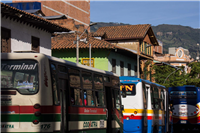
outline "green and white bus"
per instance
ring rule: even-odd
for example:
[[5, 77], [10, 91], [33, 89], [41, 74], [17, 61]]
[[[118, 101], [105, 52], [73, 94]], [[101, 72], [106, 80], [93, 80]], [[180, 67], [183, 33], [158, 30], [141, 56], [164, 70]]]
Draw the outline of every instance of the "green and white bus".
[[116, 74], [86, 66], [74, 63], [54, 57], [45, 55], [40, 53], [27, 53], [24, 52], [20, 53], [1, 53], [1, 132], [30, 132], [34, 133], [43, 132], [77, 133], [122, 133], [123, 127], [123, 117], [122, 115], [123, 105], [121, 105], [120, 83], [119, 78]]

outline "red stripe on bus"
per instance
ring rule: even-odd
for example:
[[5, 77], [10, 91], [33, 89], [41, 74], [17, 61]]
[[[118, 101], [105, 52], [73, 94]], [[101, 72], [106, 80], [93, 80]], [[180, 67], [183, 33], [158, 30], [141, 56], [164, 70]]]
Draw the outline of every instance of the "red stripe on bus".
[[[136, 120], [140, 119], [144, 119], [144, 117], [142, 116], [123, 116], [123, 119], [127, 119], [125, 118], [129, 117], [129, 119], [138, 119]], [[147, 116], [147, 120], [152, 120], [152, 116]]]
[[69, 107], [68, 110], [69, 108], [69, 113], [74, 114], [78, 114], [76, 113], [81, 114], [102, 114], [106, 115], [106, 108], [95, 108], [81, 107]]
[[137, 120], [142, 120], [143, 117], [141, 116], [136, 116], [130, 117], [132, 116], [123, 116], [123, 119], [127, 119], [127, 117], [129, 117], [129, 119], [134, 120], [134, 119]]
[[36, 109], [32, 106], [1, 106], [1, 112], [6, 113], [10, 112], [13, 113], [20, 113], [24, 114], [29, 113], [36, 113], [34, 112], [38, 111], [42, 113], [61, 113], [61, 111], [60, 106], [42, 106], [38, 109]]

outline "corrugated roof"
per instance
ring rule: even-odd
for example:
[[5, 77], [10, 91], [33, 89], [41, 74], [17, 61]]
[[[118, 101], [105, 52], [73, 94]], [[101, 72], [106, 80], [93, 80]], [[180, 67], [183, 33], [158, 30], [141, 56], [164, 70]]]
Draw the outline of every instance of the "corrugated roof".
[[117, 26], [101, 27], [96, 31], [94, 35], [99, 33], [103, 34], [101, 33], [106, 33], [107, 37], [106, 40], [109, 39], [121, 39], [125, 38], [123, 39], [130, 38], [144, 38], [147, 32], [151, 26], [150, 24], [144, 24], [142, 25], [131, 25]]
[[1, 16], [4, 17], [8, 18], [9, 17], [20, 22], [26, 23], [27, 24], [31, 24], [29, 25], [34, 26], [40, 29], [46, 30], [47, 31], [51, 33], [56, 32], [67, 32], [71, 30], [63, 26], [61, 26], [45, 19], [33, 14], [26, 12], [10, 6], [3, 3], [1, 3]]

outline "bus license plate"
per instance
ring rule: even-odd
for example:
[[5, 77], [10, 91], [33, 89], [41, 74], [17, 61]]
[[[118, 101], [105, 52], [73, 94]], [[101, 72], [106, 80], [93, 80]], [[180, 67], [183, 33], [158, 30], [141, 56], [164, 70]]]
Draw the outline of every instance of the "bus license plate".
[[186, 124], [186, 121], [181, 121], [182, 124]]

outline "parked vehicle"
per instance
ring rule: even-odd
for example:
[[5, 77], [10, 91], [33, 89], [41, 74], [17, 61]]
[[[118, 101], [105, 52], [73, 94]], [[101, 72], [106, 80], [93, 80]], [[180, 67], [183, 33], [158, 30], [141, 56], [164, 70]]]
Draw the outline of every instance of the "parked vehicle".
[[169, 90], [169, 97], [171, 109], [171, 122], [173, 126], [173, 131], [180, 131], [180, 129], [183, 130], [192, 130], [195, 128], [200, 130], [200, 88], [192, 85], [184, 85], [186, 86], [170, 87]]
[[168, 100], [167, 91], [165, 87], [155, 83], [135, 77], [127, 76], [121, 76], [120, 79], [121, 86], [120, 87], [121, 90], [125, 89], [126, 91], [126, 97], [122, 98], [122, 103], [124, 106], [123, 116], [124, 120], [124, 125], [123, 129], [124, 133], [164, 133], [168, 132], [168, 121], [167, 117], [168, 109]]
[[121, 96], [119, 83], [120, 83], [118, 76], [112, 73], [82, 65], [39, 53], [1, 53], [1, 132], [52, 132], [73, 133], [82, 132], [87, 133], [91, 132], [116, 133], [122, 133], [123, 125], [123, 120], [122, 111], [123, 107], [121, 104]]

